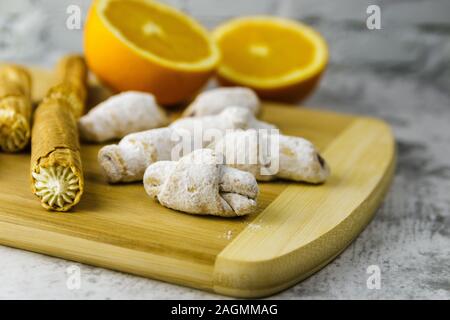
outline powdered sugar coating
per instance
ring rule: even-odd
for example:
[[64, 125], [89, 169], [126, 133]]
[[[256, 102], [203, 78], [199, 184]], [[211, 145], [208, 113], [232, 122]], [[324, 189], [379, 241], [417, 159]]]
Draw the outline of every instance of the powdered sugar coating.
[[246, 131], [239, 130], [229, 133], [221, 140], [216, 143], [208, 147], [216, 151], [218, 155], [223, 156], [227, 165], [231, 166], [250, 173], [255, 176], [257, 180], [264, 181], [270, 181], [277, 178], [296, 181], [301, 181], [311, 183], [322, 183], [327, 179], [330, 173], [329, 166], [319, 153], [314, 145], [308, 140], [298, 137], [288, 136], [280, 134], [274, 135], [268, 143], [277, 143], [278, 147], [272, 150], [278, 150], [273, 154], [269, 153], [265, 154], [261, 154], [262, 150], [270, 150], [270, 145], [262, 149], [260, 145], [266, 136], [259, 134], [254, 130], [248, 130]]
[[260, 109], [260, 102], [258, 97], [254, 91], [248, 88], [242, 87], [224, 87], [220, 88], [217, 88], [201, 93], [186, 110], [183, 115], [186, 117], [198, 117], [218, 114], [228, 107], [233, 106], [238, 106], [249, 110], [252, 114], [256, 115]]
[[163, 110], [158, 105], [153, 95], [141, 92], [129, 91], [113, 96], [99, 104], [79, 120], [79, 128], [81, 137], [85, 140], [96, 142], [102, 142], [114, 139], [122, 138], [128, 134], [160, 127], [167, 125], [168, 119]]
[[314, 145], [309, 141], [303, 138], [280, 135], [280, 144], [279, 171], [276, 176], [279, 178], [296, 181], [302, 181], [312, 183], [322, 183], [330, 176], [330, 170], [328, 164], [319, 153]]
[[[253, 128], [264, 128], [271, 129], [276, 128], [272, 125], [258, 120], [246, 109], [238, 107], [232, 107], [225, 110], [219, 115], [196, 118], [186, 118], [175, 121], [170, 127], [149, 130], [128, 135], [122, 139], [118, 145], [109, 145], [104, 147], [99, 151], [98, 160], [106, 175], [109, 181], [113, 183], [120, 182], [129, 182], [142, 180], [143, 175], [148, 165], [157, 161], [168, 160], [172, 160], [172, 152], [176, 146], [179, 146], [180, 142], [177, 138], [187, 139], [192, 148], [187, 152], [183, 152], [182, 156], [194, 150], [204, 147], [210, 143], [210, 139], [206, 135], [212, 132], [216, 132], [220, 137], [224, 136], [227, 130], [231, 130]], [[200, 136], [201, 140], [199, 144], [190, 143], [196, 138], [196, 131]]]
[[219, 114], [192, 118], [183, 118], [176, 121], [171, 124], [170, 127], [179, 130], [186, 130], [189, 132], [194, 132], [195, 128], [200, 128], [204, 131], [214, 129], [224, 132], [226, 130], [248, 129], [252, 128], [257, 129], [276, 129], [276, 126], [259, 120], [255, 118], [254, 114], [247, 109], [239, 106], [229, 106]]
[[171, 139], [172, 130], [168, 128], [159, 128], [137, 133], [131, 134], [122, 139], [118, 145], [109, 145], [104, 147], [99, 151], [98, 158], [99, 164], [103, 169], [110, 183], [123, 182], [129, 182], [141, 180], [146, 168], [152, 163], [157, 161], [170, 159], [171, 155], [171, 151], [176, 142]]
[[[208, 149], [199, 149], [182, 158], [177, 162], [163, 161], [150, 165], [147, 169], [144, 176], [144, 186], [147, 193], [152, 197], [157, 199], [163, 206], [192, 214], [213, 215], [227, 217], [235, 217], [249, 214], [255, 211], [257, 207], [256, 199], [258, 194], [258, 188], [255, 178], [249, 174], [220, 164], [214, 152]], [[202, 162], [198, 163], [200, 158]]]

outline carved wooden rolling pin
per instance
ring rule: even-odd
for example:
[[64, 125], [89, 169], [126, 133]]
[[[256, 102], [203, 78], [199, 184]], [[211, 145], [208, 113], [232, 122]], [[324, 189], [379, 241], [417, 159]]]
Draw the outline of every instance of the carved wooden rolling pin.
[[86, 81], [87, 70], [84, 60], [77, 56], [70, 56], [61, 60], [59, 67], [62, 77], [62, 83], [50, 89], [47, 95], [37, 109], [34, 116], [34, 124], [32, 132], [32, 150], [31, 161], [32, 191], [40, 200], [43, 207], [49, 210], [62, 211], [68, 211], [79, 202], [83, 193], [84, 184], [77, 124], [77, 118], [84, 113], [87, 88]]
[[7, 152], [18, 152], [25, 148], [28, 144], [30, 137], [30, 121], [32, 109], [31, 98], [31, 79], [29, 73], [24, 69], [20, 67], [11, 65], [2, 68], [0, 71], [0, 149]]

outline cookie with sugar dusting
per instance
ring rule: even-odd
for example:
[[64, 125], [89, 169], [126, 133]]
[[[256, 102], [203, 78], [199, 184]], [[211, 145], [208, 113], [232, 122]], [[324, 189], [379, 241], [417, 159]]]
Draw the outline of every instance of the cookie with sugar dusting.
[[[100, 150], [98, 156], [98, 161], [106, 175], [109, 182], [113, 183], [124, 182], [129, 182], [141, 180], [146, 169], [153, 162], [165, 160], [172, 160], [171, 152], [179, 145], [181, 139], [193, 148], [188, 151], [195, 149], [204, 148], [214, 140], [214, 135], [209, 136], [210, 133], [218, 133], [220, 139], [227, 131], [239, 129], [265, 129], [269, 130], [277, 128], [269, 123], [257, 120], [251, 112], [247, 109], [239, 107], [229, 107], [217, 115], [192, 118], [183, 118], [174, 122], [168, 127], [148, 130], [127, 135], [117, 144], [107, 145]], [[198, 137], [195, 132], [199, 133], [200, 140], [198, 144], [193, 141]]]
[[278, 134], [259, 133], [254, 130], [237, 130], [227, 134], [224, 138], [213, 144], [208, 147], [224, 157], [226, 164], [237, 169], [252, 173], [258, 181], [269, 181], [277, 179], [281, 179], [318, 184], [326, 181], [330, 174], [330, 168], [313, 143], [303, 138]]
[[190, 104], [183, 114], [183, 117], [199, 117], [209, 115], [215, 115], [220, 113], [228, 107], [233, 106], [238, 106], [249, 110], [252, 114], [257, 115], [260, 110], [260, 101], [256, 93], [251, 89], [244, 87], [221, 87], [206, 91], [198, 95], [194, 101]]
[[159, 201], [163, 206], [180, 211], [192, 214], [221, 216], [222, 217], [234, 217], [247, 215], [256, 211], [257, 207], [258, 185], [253, 175], [221, 164], [220, 160], [212, 150], [206, 149], [200, 149], [182, 158], [178, 161], [161, 161], [148, 166], [144, 176], [144, 187], [149, 196]]
[[161, 127], [167, 125], [169, 121], [165, 113], [157, 103], [153, 95], [141, 92], [129, 91], [111, 97], [102, 102], [92, 109], [85, 115], [79, 119], [78, 124], [81, 136], [85, 141], [102, 142], [122, 138], [129, 134]]

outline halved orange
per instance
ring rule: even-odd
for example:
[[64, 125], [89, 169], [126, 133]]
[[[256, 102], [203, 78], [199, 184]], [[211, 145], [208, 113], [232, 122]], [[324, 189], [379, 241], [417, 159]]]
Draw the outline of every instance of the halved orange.
[[219, 50], [204, 28], [190, 17], [166, 5], [150, 0], [95, 0], [89, 12], [85, 27], [84, 38], [85, 56], [90, 69], [105, 83], [117, 91], [135, 90], [152, 92], [161, 104], [173, 104], [186, 101], [196, 94], [214, 72], [220, 58]]
[[252, 88], [263, 98], [277, 100], [293, 101], [303, 99], [313, 91], [326, 67], [328, 59], [328, 50], [325, 42], [321, 35], [306, 25], [286, 19], [262, 16], [235, 19], [220, 26], [214, 31], [213, 36], [221, 51], [222, 61], [218, 70], [219, 81], [225, 85], [233, 85], [246, 86]]

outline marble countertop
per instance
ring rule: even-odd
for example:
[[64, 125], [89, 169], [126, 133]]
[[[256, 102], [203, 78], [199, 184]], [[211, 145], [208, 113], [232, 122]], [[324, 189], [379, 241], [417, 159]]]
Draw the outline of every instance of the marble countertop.
[[[450, 299], [450, 47], [450, 2], [446, 0], [427, 1], [417, 0], [390, 1], [386, 0], [345, 0], [341, 1], [287, 0], [229, 0], [165, 0], [193, 15], [209, 27], [235, 16], [254, 14], [274, 14], [301, 20], [318, 29], [328, 40], [331, 56], [329, 68], [317, 92], [303, 104], [310, 107], [379, 117], [387, 121], [392, 127], [398, 143], [398, 166], [393, 184], [385, 201], [368, 227], [338, 258], [312, 277], [273, 297], [277, 299]], [[0, 299], [219, 299], [223, 297], [191, 289], [6, 247], [0, 246]], [[0, 4], [0, 60], [51, 66], [61, 54], [71, 51], [82, 51], [82, 30], [66, 28], [67, 10], [68, 5], [78, 5], [84, 18], [90, 0], [17, 0]], [[381, 8], [381, 30], [369, 30], [366, 26], [366, 9], [373, 3]], [[377, 265], [381, 272], [381, 289], [367, 289], [367, 267]], [[68, 271], [73, 264], [81, 269], [81, 287], [71, 291], [67, 284], [69, 277]]]

